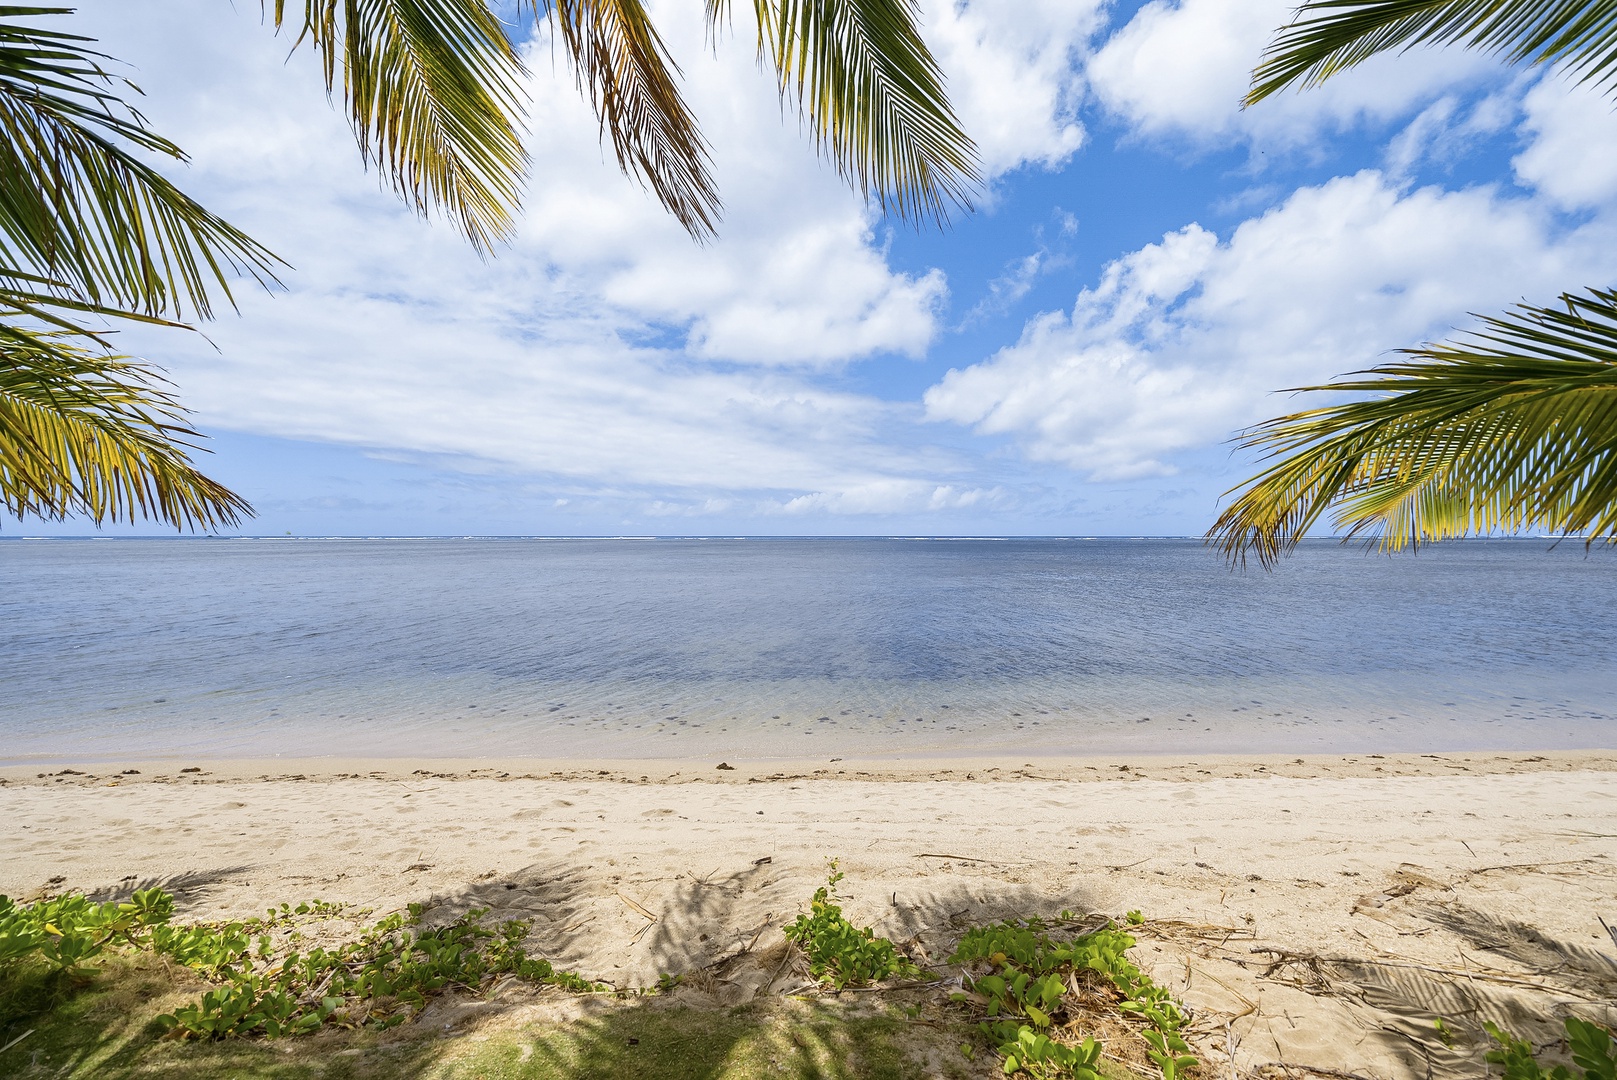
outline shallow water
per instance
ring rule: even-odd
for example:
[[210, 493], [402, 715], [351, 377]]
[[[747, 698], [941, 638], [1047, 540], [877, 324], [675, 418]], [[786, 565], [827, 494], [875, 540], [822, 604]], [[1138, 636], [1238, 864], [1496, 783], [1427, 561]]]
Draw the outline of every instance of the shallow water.
[[1465, 542], [1389, 559], [1329, 542], [1309, 543], [1276, 573], [1232, 573], [1198, 542], [1169, 540], [7, 540], [0, 543], [0, 657], [5, 677], [0, 762], [87, 760], [190, 754], [208, 756], [813, 756], [975, 753], [1420, 751], [1617, 746], [1617, 553], [1538, 541]]

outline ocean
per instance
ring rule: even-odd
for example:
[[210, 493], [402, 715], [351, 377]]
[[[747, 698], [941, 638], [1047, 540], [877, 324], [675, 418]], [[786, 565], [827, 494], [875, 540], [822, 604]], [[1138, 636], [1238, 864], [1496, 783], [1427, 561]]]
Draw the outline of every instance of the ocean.
[[1197, 540], [1045, 539], [731, 539], [24, 540], [0, 540], [0, 761], [8, 764], [194, 757], [799, 757], [1174, 753], [1298, 753], [1613, 748], [1617, 738], [1617, 552], [1543, 540], [1461, 541], [1390, 557], [1329, 541], [1308, 542], [1275, 572], [1233, 572]]

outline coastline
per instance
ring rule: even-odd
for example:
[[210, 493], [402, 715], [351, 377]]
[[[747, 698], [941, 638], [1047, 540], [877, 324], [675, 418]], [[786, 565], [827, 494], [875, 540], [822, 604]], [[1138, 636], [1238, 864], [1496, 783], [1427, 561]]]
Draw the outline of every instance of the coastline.
[[1385, 1076], [1426, 1075], [1433, 1015], [1476, 1027], [1486, 1017], [1540, 1036], [1534, 1018], [1617, 990], [1617, 960], [1596, 919], [1617, 914], [1617, 751], [1403, 755], [742, 761], [530, 761], [276, 759], [152, 764], [0, 768], [0, 812], [10, 824], [0, 865], [0, 893], [22, 898], [70, 889], [114, 897], [159, 883], [177, 895], [182, 919], [236, 917], [315, 897], [388, 911], [416, 901], [447, 915], [474, 905], [535, 921], [535, 939], [556, 962], [621, 987], [652, 985], [663, 972], [709, 971], [710, 994], [728, 1003], [779, 990], [757, 964], [839, 857], [850, 918], [942, 958], [964, 924], [1015, 915], [1144, 910], [1138, 961], [1232, 1038], [1243, 1069], [1274, 1061]]
[[954, 780], [984, 783], [1023, 780], [1094, 781], [1106, 779], [1184, 781], [1253, 777], [1325, 778], [1489, 775], [1573, 771], [1617, 772], [1617, 749], [1572, 750], [1471, 750], [1436, 753], [1268, 754], [1203, 754], [1157, 753], [1070, 755], [1019, 754], [720, 758], [520, 757], [436, 757], [296, 756], [213, 758], [203, 755], [184, 757], [67, 758], [0, 765], [0, 787], [11, 786], [266, 781], [403, 780], [427, 776], [437, 779], [571, 780], [596, 779], [634, 783], [747, 783], [789, 780], [855, 780], [905, 782]]

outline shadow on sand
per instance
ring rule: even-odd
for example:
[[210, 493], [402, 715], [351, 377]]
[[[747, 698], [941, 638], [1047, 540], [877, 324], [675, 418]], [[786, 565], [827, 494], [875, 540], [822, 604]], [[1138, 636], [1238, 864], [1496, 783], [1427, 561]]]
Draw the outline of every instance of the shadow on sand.
[[[0, 1016], [0, 1045], [36, 1030], [0, 1056], [0, 1073], [7, 1076], [118, 1077], [160, 1073], [176, 1077], [658, 1077], [725, 1078], [780, 1075], [830, 1080], [859, 1077], [990, 1076], [998, 1070], [991, 1053], [967, 1058], [958, 1048], [972, 1037], [971, 1019], [947, 1003], [949, 957], [965, 928], [999, 920], [1091, 911], [1095, 899], [1080, 888], [1056, 894], [1012, 882], [927, 878], [884, 898], [860, 897], [877, 928], [923, 965], [935, 965], [941, 983], [816, 999], [802, 963], [780, 933], [818, 883], [805, 869], [781, 868], [765, 857], [727, 874], [685, 875], [651, 909], [635, 899], [634, 882], [563, 862], [541, 863], [430, 898], [425, 921], [446, 923], [472, 908], [488, 909], [490, 919], [531, 919], [530, 948], [563, 967], [625, 987], [652, 985], [621, 974], [666, 973], [669, 993], [580, 996], [516, 986], [483, 995], [450, 994], [434, 1001], [415, 1022], [389, 1033], [329, 1031], [297, 1041], [182, 1044], [159, 1039], [149, 1022], [160, 1004], [203, 989], [158, 966], [119, 962], [90, 990], [69, 988], [50, 1007]], [[1472, 961], [1452, 968], [1366, 949], [1364, 956], [1321, 955], [1284, 945], [1231, 940], [1230, 928], [1147, 923], [1137, 933], [1171, 964], [1230, 965], [1255, 982], [1332, 1000], [1336, 1024], [1357, 1028], [1360, 1047], [1399, 1061], [1409, 1077], [1478, 1076], [1487, 1020], [1545, 1047], [1560, 1039], [1562, 1018], [1574, 1014], [1609, 1025], [1617, 1020], [1617, 962], [1599, 950], [1556, 939], [1535, 927], [1454, 901], [1421, 903], [1413, 896], [1399, 915], [1429, 941], [1439, 935]], [[1252, 1031], [1275, 1018], [1257, 1009], [1243, 1015], [1202, 1008], [1191, 1026], [1205, 1060], [1223, 1062], [1222, 1032]], [[1299, 1079], [1356, 1075], [1354, 1060], [1264, 1062], [1248, 1059], [1228, 1075]], [[120, 885], [108, 899], [156, 884], [188, 897], [234, 871], [226, 869]], [[1450, 1027], [1452, 1046], [1433, 1024], [1439, 1017]]]

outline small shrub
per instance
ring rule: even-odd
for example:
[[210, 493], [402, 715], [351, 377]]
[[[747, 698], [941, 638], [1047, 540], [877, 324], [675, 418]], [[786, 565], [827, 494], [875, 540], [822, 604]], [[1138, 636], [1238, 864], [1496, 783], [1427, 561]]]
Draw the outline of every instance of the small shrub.
[[811, 976], [838, 989], [896, 977], [919, 977], [923, 972], [888, 939], [875, 936], [871, 928], [857, 928], [843, 916], [835, 888], [844, 877], [833, 860], [826, 885], [816, 891], [812, 899], [810, 912], [799, 916], [794, 923], [783, 928], [786, 938], [798, 946], [809, 960]]
[[1547, 1070], [1536, 1059], [1531, 1045], [1489, 1022], [1484, 1025], [1488, 1033], [1500, 1047], [1485, 1054], [1487, 1062], [1502, 1066], [1504, 1080], [1617, 1080], [1617, 1041], [1609, 1029], [1576, 1017], [1570, 1017], [1565, 1020], [1567, 1040], [1574, 1063], [1580, 1071], [1575, 1073], [1561, 1064]]
[[265, 917], [189, 926], [172, 926], [173, 896], [154, 888], [135, 893], [129, 902], [96, 904], [77, 894], [21, 906], [0, 895], [0, 972], [8, 985], [50, 990], [67, 980], [88, 981], [94, 961], [110, 948], [159, 954], [220, 985], [157, 1021], [177, 1038], [217, 1038], [258, 1035], [273, 1037], [309, 1033], [327, 1023], [388, 1028], [408, 1018], [432, 994], [454, 986], [476, 993], [502, 975], [586, 993], [609, 988], [568, 972], [557, 972], [545, 959], [528, 956], [522, 944], [531, 924], [513, 919], [491, 930], [480, 923], [487, 910], [475, 909], [447, 927], [419, 930], [420, 905], [378, 920], [353, 941], [301, 951], [301, 924], [340, 916], [343, 906], [316, 901], [269, 909]]
[[527, 956], [522, 944], [531, 924], [523, 920], [509, 920], [493, 930], [480, 925], [486, 909], [473, 909], [449, 926], [426, 930], [417, 929], [421, 908], [413, 905], [408, 915], [398, 912], [377, 922], [356, 940], [331, 949], [316, 947], [305, 954], [293, 950], [257, 974], [239, 966], [249, 940], [238, 924], [194, 928], [176, 958], [227, 982], [225, 987], [205, 995], [201, 1001], [158, 1020], [180, 1038], [262, 1034], [271, 1037], [309, 1032], [329, 1022], [355, 1027], [370, 1025], [385, 1028], [400, 1023], [422, 1007], [429, 995], [454, 987], [477, 993], [502, 975], [587, 993], [608, 988], [570, 973], [558, 973], [546, 959]]
[[[982, 1026], [1006, 1060], [1006, 1073], [1025, 1071], [1035, 1077], [1072, 1077], [1078, 1080], [1094, 1080], [1099, 1047], [1089, 1054], [1089, 1038], [1074, 1046], [1051, 1040], [1047, 1033], [1057, 1026], [1071, 977], [1078, 971], [1094, 971], [1106, 977], [1123, 996], [1118, 1008], [1143, 1020], [1147, 1056], [1162, 1070], [1165, 1080], [1174, 1080], [1197, 1063], [1180, 1031], [1187, 1017], [1179, 1003], [1128, 960], [1125, 952], [1136, 944], [1136, 938], [1111, 924], [1067, 941], [1053, 940], [1042, 920], [1013, 920], [967, 931], [951, 961], [963, 964], [986, 962], [989, 972], [970, 979], [970, 988], [984, 1004], [986, 1016]], [[957, 1000], [971, 1000], [963, 993]]]

